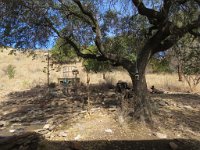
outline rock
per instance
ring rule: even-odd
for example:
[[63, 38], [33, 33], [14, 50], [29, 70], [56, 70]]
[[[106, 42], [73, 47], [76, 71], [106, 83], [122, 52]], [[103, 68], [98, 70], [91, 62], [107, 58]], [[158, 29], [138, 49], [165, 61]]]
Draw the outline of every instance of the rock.
[[87, 113], [87, 111], [83, 111], [83, 110], [79, 113], [82, 114]]
[[51, 104], [53, 106], [57, 106], [59, 104], [55, 101], [52, 101]]
[[114, 107], [110, 107], [108, 110], [112, 112], [114, 111], [118, 111], [117, 110], [116, 106], [112, 106]]
[[17, 130], [13, 129], [10, 129], [9, 132], [11, 133], [13, 133]]
[[59, 132], [58, 136], [61, 137], [67, 137], [67, 132], [63, 131], [62, 131], [60, 132]]
[[191, 106], [187, 105], [182, 107], [185, 107], [183, 108], [189, 109], [193, 109]]
[[78, 140], [82, 137], [79, 135], [78, 135], [74, 138], [74, 140]]
[[106, 129], [105, 132], [109, 133], [113, 133], [114, 132], [110, 129]]
[[46, 123], [49, 124], [53, 124], [54, 122], [54, 118], [49, 118], [51, 119], [48, 119]]
[[167, 137], [167, 135], [166, 134], [162, 134], [162, 133], [157, 132], [155, 133], [154, 134], [154, 135], [161, 139], [166, 139]]
[[49, 129], [51, 125], [49, 124], [45, 124], [43, 128], [44, 129]]
[[161, 106], [165, 106], [167, 103], [164, 101], [159, 101], [159, 105]]
[[5, 121], [0, 121], [0, 127], [4, 127], [8, 125], [9, 124]]
[[11, 133], [20, 134], [24, 133], [25, 129], [23, 128], [20, 128], [16, 129], [10, 129], [9, 132]]
[[50, 138], [51, 137], [51, 133], [50, 132], [46, 134], [45, 135], [46, 138]]
[[173, 142], [170, 142], [169, 145], [172, 150], [177, 150], [178, 149], [178, 145]]
[[51, 132], [54, 128], [55, 130], [55, 127], [57, 126], [53, 125], [49, 127], [49, 129]]
[[121, 114], [118, 118], [120, 124], [122, 125], [125, 121], [123, 116]]

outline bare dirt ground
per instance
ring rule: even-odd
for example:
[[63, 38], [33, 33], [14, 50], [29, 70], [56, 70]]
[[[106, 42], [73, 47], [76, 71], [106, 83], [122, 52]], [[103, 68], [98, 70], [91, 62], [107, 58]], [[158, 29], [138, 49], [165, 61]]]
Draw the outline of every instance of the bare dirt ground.
[[120, 116], [120, 95], [115, 93], [113, 89], [104, 89], [104, 90], [93, 87], [91, 87], [90, 97], [91, 103], [88, 113], [87, 100], [88, 96], [86, 91], [83, 86], [77, 93], [72, 93], [67, 96], [63, 94], [61, 87], [57, 87], [48, 94], [46, 87], [38, 86], [37, 87], [24, 91], [9, 93], [1, 96], [0, 105], [0, 150], [6, 150], [19, 149], [21, 150], [30, 149], [34, 150], [39, 149], [71, 150], [76, 149], [80, 150], [97, 149], [125, 149], [130, 150], [134, 149], [139, 150], [198, 150], [200, 149], [200, 95], [196, 94], [172, 93], [174, 94], [153, 94], [151, 102], [153, 107], [156, 111], [153, 117], [154, 122], [153, 126], [132, 121], [127, 122]]

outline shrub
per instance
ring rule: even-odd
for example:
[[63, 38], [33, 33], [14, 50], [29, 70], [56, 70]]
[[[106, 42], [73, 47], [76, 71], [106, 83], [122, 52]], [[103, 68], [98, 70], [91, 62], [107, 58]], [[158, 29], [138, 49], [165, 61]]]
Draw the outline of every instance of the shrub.
[[16, 71], [15, 69], [16, 67], [10, 64], [10, 65], [7, 66], [6, 71], [7, 76], [8, 74], [9, 79], [10, 79], [14, 78]]

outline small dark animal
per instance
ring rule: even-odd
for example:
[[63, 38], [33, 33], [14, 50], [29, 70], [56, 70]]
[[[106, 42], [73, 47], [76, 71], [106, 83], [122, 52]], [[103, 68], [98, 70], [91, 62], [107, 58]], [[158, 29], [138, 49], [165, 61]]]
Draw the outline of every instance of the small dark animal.
[[117, 82], [115, 92], [121, 93], [127, 89], [130, 89], [128, 86], [127, 82], [122, 81], [118, 81], [118, 84]]
[[164, 92], [155, 88], [153, 85], [151, 88], [151, 92], [149, 93], [154, 94], [163, 94]]

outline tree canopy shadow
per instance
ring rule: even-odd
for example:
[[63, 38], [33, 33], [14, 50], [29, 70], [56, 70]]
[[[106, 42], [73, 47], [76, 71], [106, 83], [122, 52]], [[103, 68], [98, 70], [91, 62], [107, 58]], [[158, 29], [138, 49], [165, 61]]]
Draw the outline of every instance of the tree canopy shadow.
[[[46, 124], [50, 120], [54, 121], [54, 125], [58, 126], [64, 121], [68, 120], [69, 122], [75, 118], [79, 118], [85, 116], [87, 109], [87, 101], [88, 97], [87, 92], [85, 87], [81, 87], [77, 93], [72, 93], [67, 95], [63, 94], [63, 87], [58, 86], [49, 93], [48, 94], [48, 89], [46, 85], [42, 86], [36, 86], [29, 90], [16, 92], [11, 93], [7, 95], [7, 100], [3, 101], [0, 105], [0, 110], [2, 110], [0, 113], [1, 119], [7, 121], [11, 127], [14, 124], [19, 124], [23, 126], [28, 126], [37, 124], [42, 126]], [[106, 97], [102, 92], [99, 94], [97, 89], [97, 92], [91, 92], [90, 99], [94, 108], [99, 107], [109, 108], [109, 106], [117, 105], [115, 98], [116, 97], [112, 97], [112, 99], [106, 99], [107, 95]], [[105, 103], [106, 104], [102, 103], [105, 98]]]
[[155, 99], [159, 101], [156, 101], [158, 107], [159, 106], [160, 107], [156, 115], [160, 117], [160, 122], [164, 124], [165, 124], [166, 128], [171, 129], [177, 130], [181, 128], [184, 126], [188, 128], [189, 130], [195, 134], [195, 132], [199, 132], [200, 130], [200, 126], [199, 128], [200, 122], [200, 95], [194, 94], [162, 94], [158, 95], [153, 95], [153, 98], [157, 98]]
[[[87, 108], [87, 103], [84, 103], [88, 96], [86, 90], [80, 91], [76, 94], [67, 95], [63, 95], [60, 89], [55, 89], [54, 94], [50, 95], [47, 92], [47, 86], [37, 86], [29, 90], [11, 93], [6, 97], [9, 99], [0, 104], [1, 114], [1, 119], [9, 122], [10, 126], [17, 123], [27, 127], [33, 124], [37, 124], [42, 125], [38, 128], [42, 128], [49, 120], [53, 121], [55, 126], [59, 126], [62, 122], [67, 121], [71, 124], [71, 120], [77, 119], [77, 120], [85, 115]], [[200, 111], [198, 110], [196, 112], [183, 106], [190, 106], [193, 108], [199, 108], [200, 103], [199, 98], [200, 100], [200, 95], [182, 94], [159, 94], [157, 95], [152, 95], [153, 98], [159, 98], [159, 101], [155, 101], [160, 108], [162, 109], [158, 109], [158, 114], [161, 123], [165, 125], [166, 128], [178, 130], [179, 126], [183, 125], [191, 129], [194, 133], [200, 131], [199, 126], [200, 115]], [[91, 93], [90, 98], [93, 102], [92, 108], [101, 107], [108, 109], [114, 107], [118, 108], [120, 104], [115, 93], [113, 92], [113, 88], [109, 91], [100, 91], [96, 90]], [[184, 112], [177, 109], [171, 109], [167, 107], [171, 105], [170, 101], [178, 102], [181, 108]], [[164, 105], [160, 106], [160, 101], [165, 101], [165, 102]], [[173, 122], [172, 123], [167, 120], [172, 118]], [[170, 110], [170, 112], [166, 112], [165, 110]], [[164, 100], [168, 98], [168, 102]]]
[[192, 94], [185, 93], [181, 94], [164, 94], [156, 95], [162, 98], [169, 99], [175, 99], [176, 102], [179, 102], [183, 104], [184, 105], [194, 105], [192, 106], [199, 105], [200, 103], [200, 95], [198, 94]]

